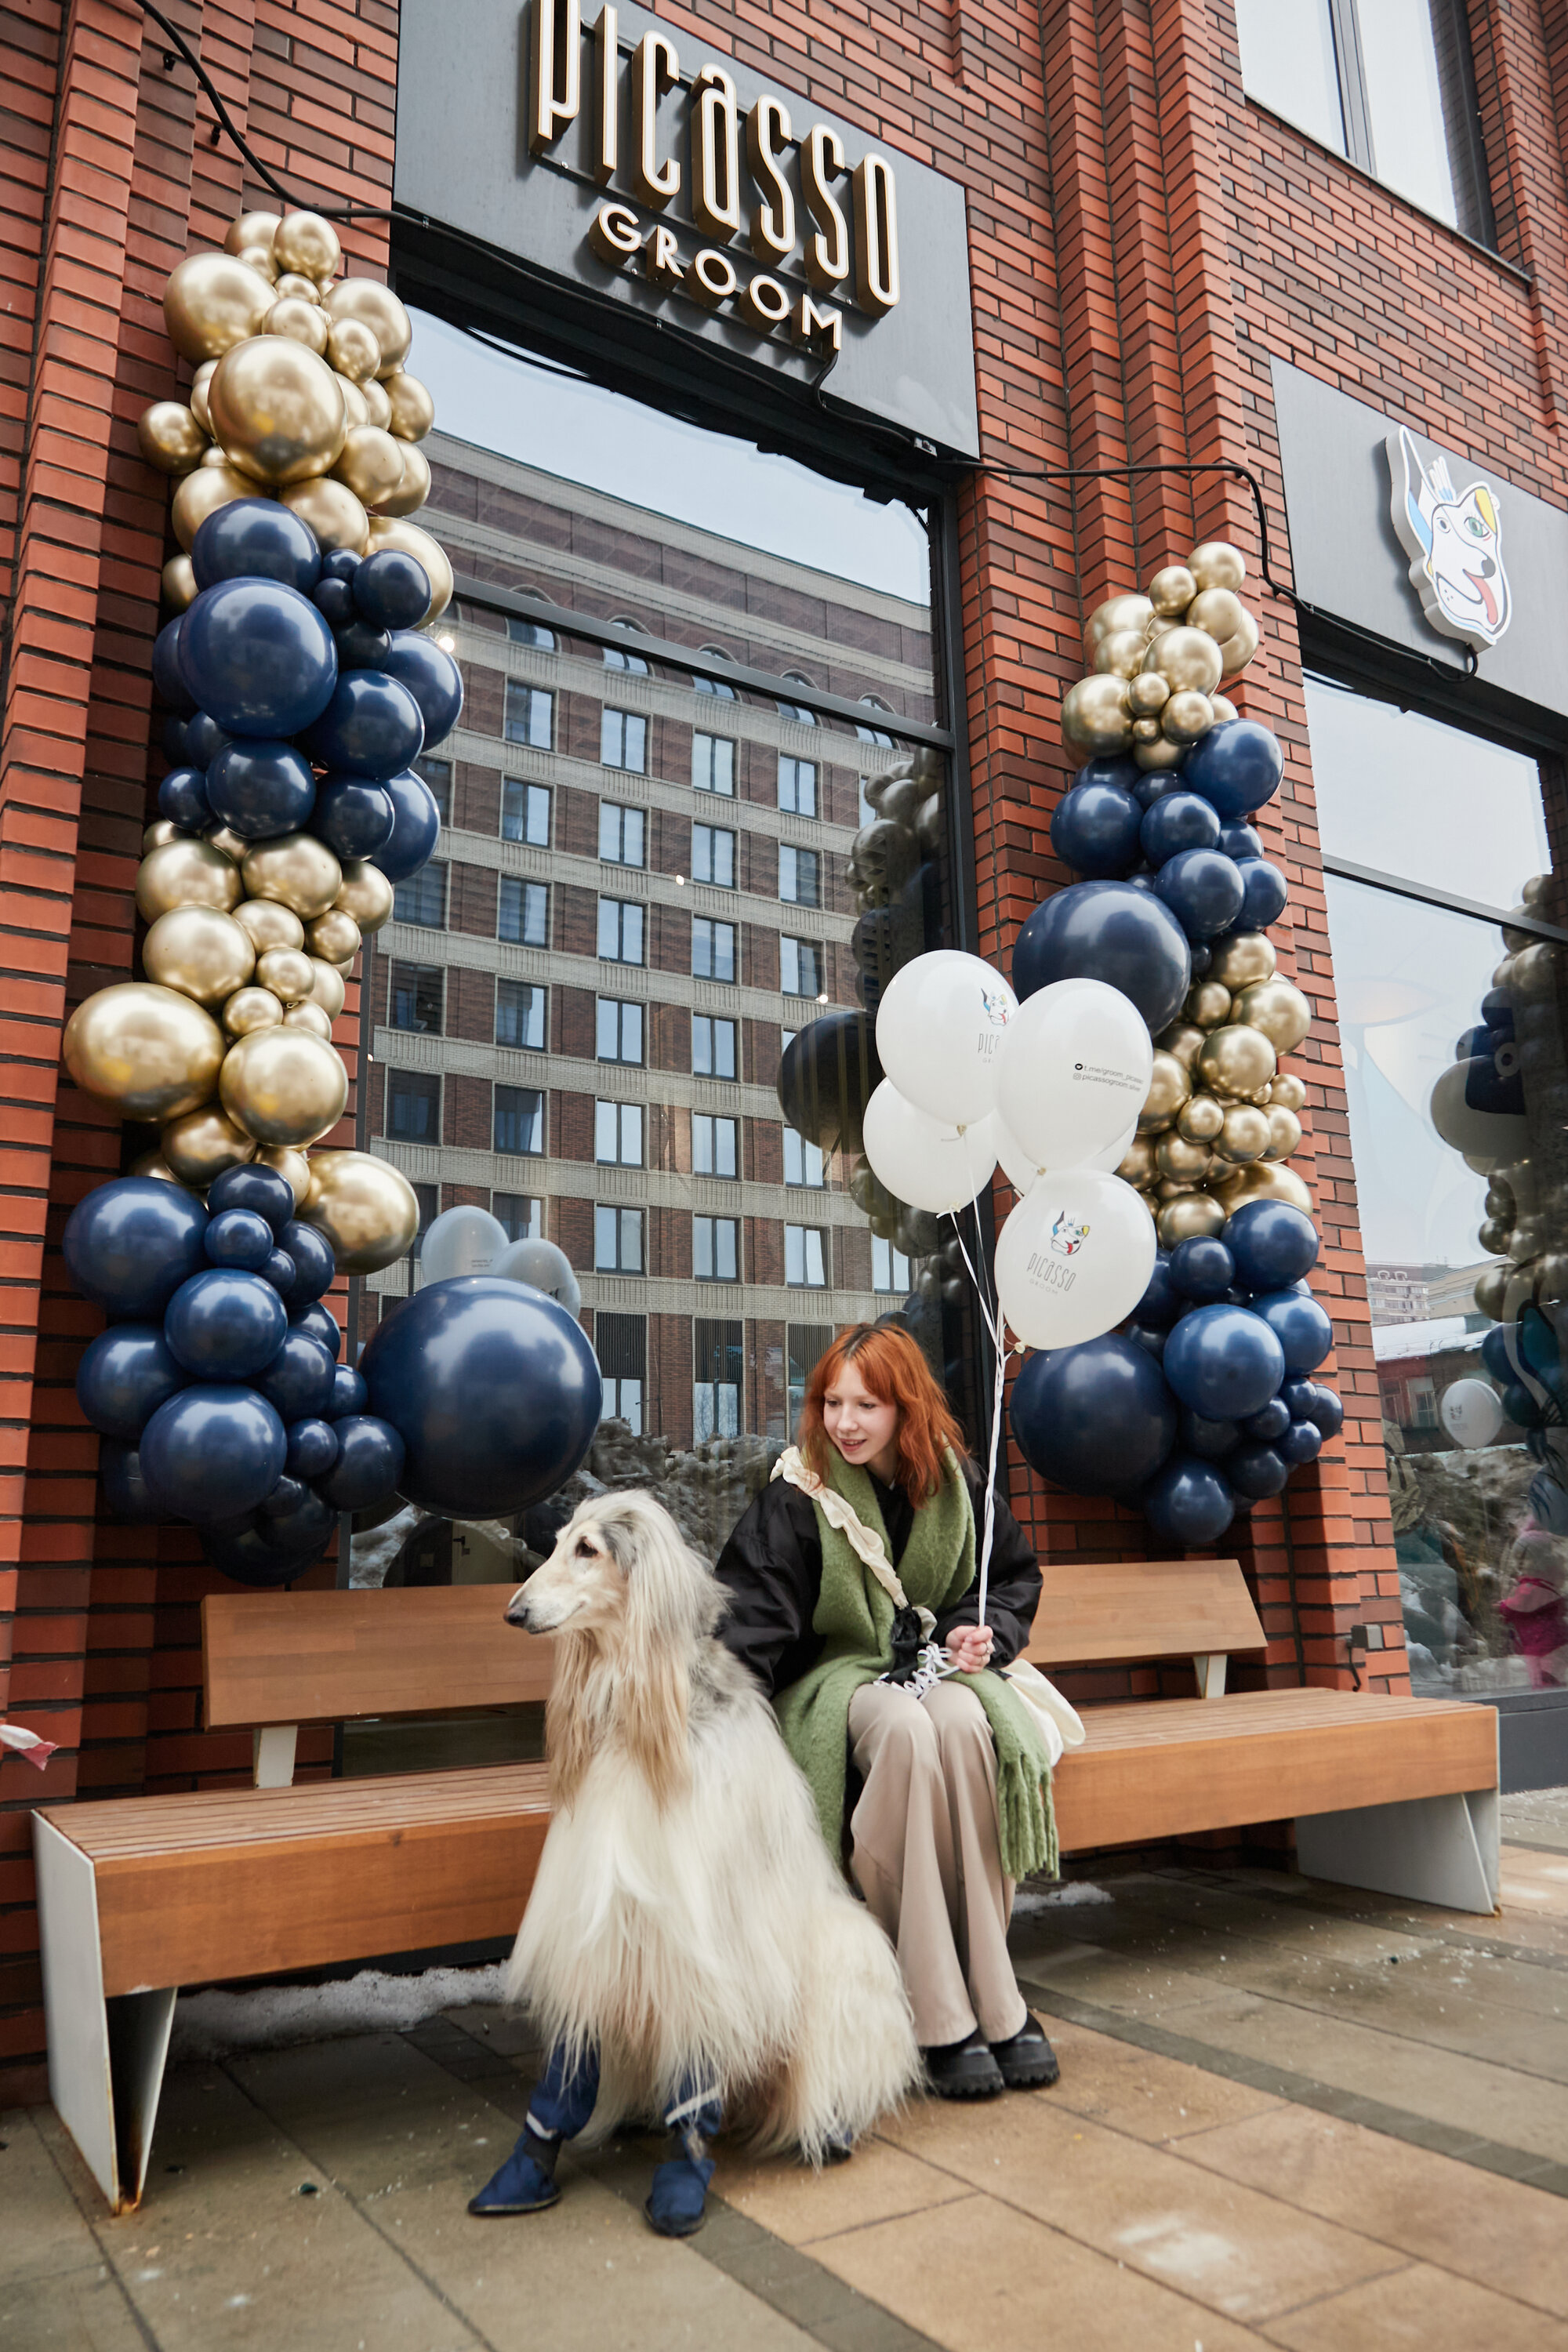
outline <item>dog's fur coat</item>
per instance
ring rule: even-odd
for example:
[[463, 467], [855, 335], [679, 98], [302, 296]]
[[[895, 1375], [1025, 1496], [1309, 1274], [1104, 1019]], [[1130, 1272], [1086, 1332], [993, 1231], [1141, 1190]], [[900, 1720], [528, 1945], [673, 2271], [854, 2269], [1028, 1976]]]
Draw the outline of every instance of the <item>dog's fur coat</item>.
[[526, 2005], [548, 2042], [600, 2050], [603, 2083], [590, 2136], [600, 2139], [628, 2116], [658, 2116], [684, 2091], [718, 2090], [727, 2115], [763, 2153], [796, 2145], [813, 2163], [899, 2102], [919, 2079], [920, 2061], [898, 1960], [882, 1931], [853, 1896], [825, 1847], [809, 1792], [753, 1680], [713, 1636], [725, 1603], [721, 1587], [651, 1495], [614, 1492], [583, 1504], [506, 1611], [510, 1622], [556, 1636], [557, 1665], [547, 1720], [554, 1813], [509, 1971], [508, 1997]]

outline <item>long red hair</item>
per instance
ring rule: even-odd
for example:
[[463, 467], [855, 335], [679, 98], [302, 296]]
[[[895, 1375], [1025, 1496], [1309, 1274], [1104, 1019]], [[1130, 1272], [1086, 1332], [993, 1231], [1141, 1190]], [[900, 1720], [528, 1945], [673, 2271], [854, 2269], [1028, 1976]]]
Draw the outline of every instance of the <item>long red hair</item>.
[[900, 1416], [897, 1433], [899, 1459], [896, 1479], [917, 1509], [931, 1498], [942, 1484], [943, 1451], [963, 1452], [963, 1437], [942, 1393], [912, 1335], [894, 1325], [861, 1325], [840, 1333], [815, 1367], [808, 1380], [795, 1439], [810, 1469], [826, 1478], [833, 1445], [825, 1424], [825, 1395], [849, 1366], [877, 1401], [897, 1406]]

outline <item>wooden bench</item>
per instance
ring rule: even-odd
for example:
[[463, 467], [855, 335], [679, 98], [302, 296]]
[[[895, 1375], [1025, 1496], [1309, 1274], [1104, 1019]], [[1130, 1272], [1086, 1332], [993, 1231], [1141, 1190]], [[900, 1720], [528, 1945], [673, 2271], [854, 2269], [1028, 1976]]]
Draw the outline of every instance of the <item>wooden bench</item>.
[[[35, 1817], [52, 2100], [116, 2211], [141, 2198], [177, 1988], [506, 1937], [516, 1929], [549, 1822], [545, 1767], [522, 1764], [291, 1785], [298, 1726], [515, 1704], [548, 1695], [551, 1646], [504, 1627], [505, 1586], [210, 1596], [203, 1604], [205, 1724], [253, 1731], [257, 1787], [41, 1808]], [[1303, 1871], [1454, 1907], [1491, 1912], [1497, 1893], [1496, 1710], [1312, 1688], [1225, 1695], [1226, 1657], [1263, 1647], [1264, 1635], [1236, 1562], [1177, 1561], [1048, 1569], [1028, 1654], [1045, 1669], [1192, 1655], [1203, 1696], [1089, 1706], [1086, 1745], [1063, 1758], [1056, 1790], [1061, 1847], [1068, 1853], [1294, 1817]]]

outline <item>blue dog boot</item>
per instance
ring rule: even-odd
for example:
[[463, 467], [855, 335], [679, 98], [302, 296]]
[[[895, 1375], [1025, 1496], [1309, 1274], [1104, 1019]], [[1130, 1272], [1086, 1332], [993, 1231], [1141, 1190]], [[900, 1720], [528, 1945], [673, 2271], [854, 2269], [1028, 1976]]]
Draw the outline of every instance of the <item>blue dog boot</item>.
[[673, 2239], [694, 2236], [704, 2221], [706, 2193], [716, 2166], [707, 2152], [707, 2140], [718, 2132], [722, 2117], [721, 2104], [712, 2094], [700, 2094], [678, 2100], [664, 2117], [670, 2133], [670, 2157], [656, 2168], [650, 2194], [644, 2210], [656, 2233]]
[[468, 2212], [479, 2218], [496, 2218], [545, 2210], [558, 2201], [562, 2193], [554, 2177], [561, 2144], [584, 2128], [592, 2114], [600, 2085], [597, 2053], [588, 2053], [573, 2071], [569, 2069], [561, 2045], [551, 2052], [542, 2075], [532, 2095], [523, 2129], [510, 2156], [468, 2204]]

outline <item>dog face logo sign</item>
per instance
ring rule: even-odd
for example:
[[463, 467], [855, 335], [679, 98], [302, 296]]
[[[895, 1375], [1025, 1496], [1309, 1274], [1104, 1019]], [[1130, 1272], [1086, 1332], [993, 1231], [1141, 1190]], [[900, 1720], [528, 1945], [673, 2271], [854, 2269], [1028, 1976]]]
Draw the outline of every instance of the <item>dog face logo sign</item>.
[[994, 991], [982, 986], [981, 994], [984, 1011], [992, 1027], [997, 1030], [1005, 1028], [1009, 1017], [1007, 1000], [999, 991]]
[[1080, 1249], [1090, 1229], [1089, 1224], [1074, 1222], [1064, 1211], [1056, 1220], [1051, 1231], [1050, 1242], [1053, 1252], [1063, 1257], [1072, 1257]]
[[1424, 462], [1408, 430], [1402, 426], [1386, 440], [1392, 480], [1392, 520], [1410, 562], [1409, 575], [1431, 627], [1470, 645], [1478, 653], [1498, 643], [1511, 619], [1511, 593], [1501, 553], [1500, 502], [1486, 481], [1479, 478], [1456, 492], [1447, 458], [1438, 452]]

